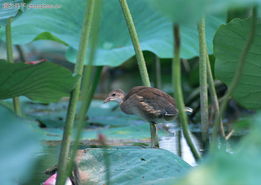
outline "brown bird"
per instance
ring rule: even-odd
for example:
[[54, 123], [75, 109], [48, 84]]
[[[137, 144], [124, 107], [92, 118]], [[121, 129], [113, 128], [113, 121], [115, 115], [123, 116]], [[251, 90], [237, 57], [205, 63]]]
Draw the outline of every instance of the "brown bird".
[[[152, 147], [159, 147], [157, 135], [156, 123], [160, 121], [168, 121], [172, 120], [176, 118], [178, 114], [178, 109], [177, 111], [175, 100], [171, 96], [164, 92], [156, 88], [149, 87], [143, 86], [137, 86], [132, 88], [128, 94], [125, 94], [125, 92], [119, 89], [117, 90], [113, 90], [104, 101], [106, 103], [110, 101], [115, 101], [119, 103], [122, 111], [127, 114], [134, 114], [150, 122], [151, 130]], [[192, 112], [191, 108], [186, 107], [185, 111]]]

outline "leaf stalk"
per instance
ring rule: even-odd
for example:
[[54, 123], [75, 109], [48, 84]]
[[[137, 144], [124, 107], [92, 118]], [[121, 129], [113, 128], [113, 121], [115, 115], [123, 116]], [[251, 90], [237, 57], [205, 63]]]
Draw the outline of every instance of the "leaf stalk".
[[[137, 34], [133, 19], [127, 3], [126, 0], [119, 0], [128, 28], [129, 32], [133, 45], [135, 51], [139, 69], [141, 78], [144, 85], [149, 87], [151, 86], [147, 69], [145, 60], [139, 43], [138, 34]], [[151, 137], [152, 147], [158, 147], [159, 145], [156, 132], [157, 129], [155, 124], [150, 123], [150, 129]]]
[[185, 113], [185, 108], [183, 99], [183, 95], [181, 87], [182, 87], [181, 82], [181, 69], [180, 50], [180, 34], [179, 27], [176, 23], [173, 27], [174, 41], [174, 46], [175, 44], [174, 51], [174, 57], [172, 63], [172, 79], [173, 87], [175, 90], [175, 97], [177, 105], [177, 107], [179, 111], [179, 117], [184, 136], [188, 144], [193, 155], [196, 160], [200, 159], [200, 155], [195, 146], [192, 140], [190, 130], [189, 130], [187, 117]]
[[200, 52], [199, 61], [199, 71], [200, 79], [199, 77], [200, 85], [200, 98], [201, 126], [203, 148], [206, 148], [208, 140], [208, 130], [209, 126], [208, 111], [208, 94], [207, 75], [207, 60], [208, 54], [206, 48], [207, 48], [206, 44], [205, 25], [205, 20], [203, 17], [198, 25], [199, 41], [199, 48]]
[[80, 39], [79, 51], [77, 57], [76, 66], [75, 64], [74, 72], [75, 74], [81, 76], [76, 84], [75, 88], [71, 93], [69, 104], [67, 112], [66, 121], [64, 129], [63, 137], [59, 159], [58, 166], [58, 174], [57, 178], [56, 185], [64, 185], [66, 179], [69, 175], [67, 170], [68, 166], [67, 164], [69, 159], [70, 146], [73, 128], [74, 118], [75, 120], [77, 102], [79, 98], [80, 93], [81, 81], [83, 71], [83, 67], [85, 62], [87, 46], [89, 39], [93, 17], [94, 6], [95, 0], [88, 0], [87, 6], [85, 11], [83, 25], [81, 34]]
[[[11, 37], [12, 30], [11, 29], [12, 18], [8, 18], [7, 20], [6, 29], [6, 43], [7, 57], [7, 61], [11, 63], [14, 63], [13, 54], [12, 35]], [[13, 99], [12, 97], [14, 111], [18, 116], [22, 116], [22, 113], [20, 104], [19, 97], [14, 97]]]

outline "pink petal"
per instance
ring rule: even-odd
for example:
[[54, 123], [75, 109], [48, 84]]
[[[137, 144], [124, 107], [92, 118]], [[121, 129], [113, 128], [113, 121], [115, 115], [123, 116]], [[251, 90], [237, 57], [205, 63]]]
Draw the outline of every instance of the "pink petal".
[[[55, 185], [56, 181], [57, 173], [55, 173], [55, 174], [49, 177], [42, 185]], [[65, 184], [66, 185], [72, 185], [72, 183], [70, 179], [68, 177]]]

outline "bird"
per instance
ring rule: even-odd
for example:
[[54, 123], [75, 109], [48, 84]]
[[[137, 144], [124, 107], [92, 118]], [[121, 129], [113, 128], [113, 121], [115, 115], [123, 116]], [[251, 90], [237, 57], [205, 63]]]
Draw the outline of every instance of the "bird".
[[[159, 146], [157, 135], [157, 131], [156, 124], [162, 121], [169, 121], [173, 120], [178, 116], [179, 110], [177, 109], [175, 100], [169, 95], [163, 91], [159, 89], [151, 87], [143, 86], [136, 86], [131, 89], [127, 94], [121, 89], [114, 90], [110, 92], [104, 101], [105, 104], [111, 101], [115, 101], [119, 104], [122, 111], [127, 114], [133, 114], [138, 116], [149, 122], [151, 127], [151, 139], [152, 147], [158, 148]], [[192, 109], [188, 107], [184, 107], [186, 112], [192, 112]]]

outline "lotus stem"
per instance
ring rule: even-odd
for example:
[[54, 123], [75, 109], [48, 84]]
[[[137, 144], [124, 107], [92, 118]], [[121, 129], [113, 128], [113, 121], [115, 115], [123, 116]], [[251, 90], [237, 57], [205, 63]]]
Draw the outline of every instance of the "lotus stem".
[[64, 185], [65, 181], [69, 174], [67, 168], [68, 168], [67, 164], [69, 159], [70, 146], [73, 128], [73, 125], [75, 117], [76, 111], [76, 107], [80, 92], [81, 83], [81, 79], [83, 71], [84, 62], [85, 62], [87, 46], [89, 39], [93, 17], [94, 8], [95, 0], [88, 0], [88, 1], [84, 16], [84, 20], [81, 34], [80, 41], [79, 50], [76, 63], [74, 70], [75, 74], [80, 76], [80, 78], [76, 84], [75, 88], [71, 93], [68, 110], [67, 113], [66, 120], [61, 148], [58, 165], [58, 173], [56, 185]]
[[[13, 54], [13, 50], [12, 37], [12, 33], [11, 35], [12, 31], [11, 28], [12, 18], [8, 18], [7, 20], [6, 29], [6, 43], [7, 57], [7, 61], [11, 63], [14, 63]], [[14, 111], [18, 116], [22, 116], [21, 106], [20, 105], [19, 97], [14, 97], [13, 99], [12, 97]]]
[[[209, 89], [211, 97], [215, 112], [217, 113], [215, 114], [219, 114], [220, 112], [219, 104], [217, 95], [215, 87], [215, 82], [214, 82], [212, 73], [210, 63], [208, 55], [207, 57], [207, 63], [208, 79]], [[225, 137], [225, 133], [222, 120], [219, 120], [220, 130], [222, 137]]]
[[181, 69], [180, 50], [180, 34], [179, 27], [176, 23], [173, 27], [174, 41], [175, 45], [174, 50], [174, 57], [172, 63], [172, 80], [173, 86], [175, 90], [175, 97], [177, 105], [177, 107], [179, 111], [179, 116], [184, 136], [186, 140], [195, 159], [197, 160], [201, 157], [195, 146], [192, 140], [190, 130], [189, 130], [187, 117], [185, 113], [185, 108], [183, 99], [183, 95], [181, 87]]
[[208, 111], [208, 94], [207, 75], [207, 60], [208, 54], [206, 48], [207, 48], [206, 44], [205, 27], [205, 20], [203, 17], [198, 25], [199, 41], [199, 48], [200, 52], [199, 61], [200, 89], [200, 98], [201, 126], [202, 136], [203, 148], [207, 148], [206, 147], [208, 140], [208, 130], [209, 126]]
[[[133, 45], [135, 51], [139, 69], [143, 84], [150, 87], [151, 86], [145, 60], [140, 46], [138, 37], [134, 23], [132, 16], [127, 3], [126, 0], [119, 0], [120, 2], [121, 8], [122, 8], [126, 23], [127, 23], [128, 28], [129, 32]], [[155, 130], [157, 130], [156, 125], [157, 124], [150, 124], [150, 126], [151, 140], [154, 142], [155, 146], [159, 146], [157, 138], [157, 133], [155, 136]]]
[[138, 64], [140, 72], [141, 77], [144, 85], [147, 86], [151, 86], [148, 73], [147, 71], [146, 64], [142, 51], [140, 46], [138, 37], [135, 26], [133, 20], [132, 16], [127, 3], [126, 0], [119, 0], [122, 8], [123, 12], [128, 28], [133, 45], [135, 51]]
[[93, 69], [95, 68], [93, 65], [95, 57], [96, 51], [96, 46], [98, 38], [100, 18], [101, 4], [101, 0], [95, 0], [94, 15], [94, 17], [91, 26], [92, 29], [91, 34], [92, 38], [90, 41], [90, 53], [88, 57], [89, 62], [87, 66], [83, 77], [82, 84], [82, 101], [79, 113], [78, 123], [77, 123], [75, 140], [72, 149], [72, 153], [68, 167], [68, 168], [70, 172], [73, 168], [73, 161], [76, 157], [76, 155], [82, 132], [82, 131], [84, 127], [84, 121], [93, 95], [97, 85], [102, 68], [103, 67], [98, 67], [95, 75], [93, 75], [97, 78], [92, 82]]

